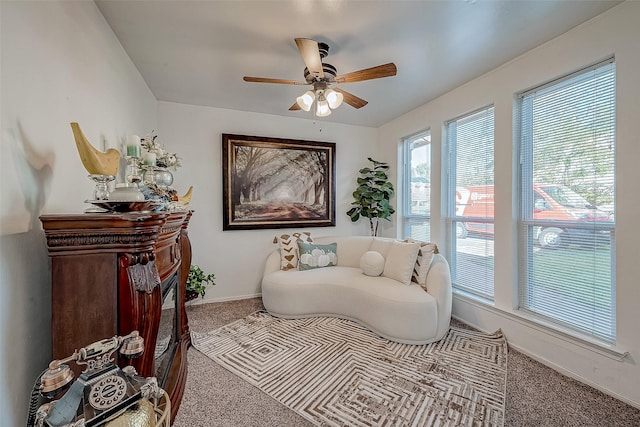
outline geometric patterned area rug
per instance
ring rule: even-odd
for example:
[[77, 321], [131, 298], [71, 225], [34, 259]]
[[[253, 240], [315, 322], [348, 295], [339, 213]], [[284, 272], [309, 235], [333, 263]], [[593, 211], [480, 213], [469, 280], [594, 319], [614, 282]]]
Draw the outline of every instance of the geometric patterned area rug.
[[507, 356], [507, 342], [500, 330], [491, 335], [452, 327], [444, 339], [435, 343], [424, 345], [399, 344], [380, 337], [354, 321], [328, 317], [290, 320], [275, 318], [262, 310], [209, 333], [191, 333], [193, 346], [222, 366], [258, 388], [318, 426], [502, 426], [504, 421]]

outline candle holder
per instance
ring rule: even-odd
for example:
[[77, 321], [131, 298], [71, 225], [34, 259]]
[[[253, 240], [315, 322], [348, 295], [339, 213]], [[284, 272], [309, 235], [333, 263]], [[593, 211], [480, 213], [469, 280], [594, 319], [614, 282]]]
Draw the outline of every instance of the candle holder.
[[138, 163], [138, 157], [128, 156], [126, 157], [129, 169], [129, 173], [126, 178], [128, 183], [137, 188], [142, 180], [142, 176], [140, 175]]
[[110, 192], [109, 193], [108, 183], [116, 179], [114, 175], [91, 174], [87, 176], [95, 182], [95, 187], [93, 195], [93, 200], [108, 200]]
[[144, 185], [155, 184], [156, 182], [156, 168], [155, 166], [147, 165], [143, 165], [142, 168], [143, 170], [142, 181]]
[[[93, 194], [93, 201], [103, 201], [109, 199], [110, 193], [108, 183], [115, 180], [115, 176], [111, 175], [93, 174], [87, 175], [91, 180], [95, 182], [95, 186]], [[90, 213], [105, 212], [105, 210], [97, 207], [92, 207], [85, 210], [86, 213]]]

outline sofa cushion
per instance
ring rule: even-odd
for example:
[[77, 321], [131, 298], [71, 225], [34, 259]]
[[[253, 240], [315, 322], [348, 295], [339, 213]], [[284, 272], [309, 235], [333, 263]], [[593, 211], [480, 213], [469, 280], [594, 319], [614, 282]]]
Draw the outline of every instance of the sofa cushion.
[[337, 243], [325, 244], [324, 245], [320, 244], [308, 243], [302, 241], [298, 241], [299, 255], [299, 259], [298, 270], [308, 270], [317, 268], [328, 267], [337, 265]]
[[379, 252], [373, 251], [366, 251], [362, 256], [360, 260], [360, 267], [365, 275], [370, 276], [380, 276], [384, 269], [385, 258]]
[[275, 242], [279, 244], [281, 261], [280, 269], [285, 271], [290, 270], [294, 270], [298, 268], [298, 247], [297, 242], [301, 241], [310, 243], [313, 242], [310, 232], [294, 232], [280, 235], [275, 237]]
[[435, 243], [429, 243], [412, 239], [405, 239], [405, 242], [412, 243], [420, 243], [420, 248], [418, 253], [411, 280], [411, 282], [422, 286], [426, 284], [427, 275], [433, 259], [434, 254], [440, 253]]
[[[359, 292], [365, 292], [372, 295], [395, 301], [416, 301], [420, 299], [433, 299], [433, 297], [423, 295], [424, 291], [419, 287], [415, 287], [419, 292], [408, 292], [406, 287], [397, 281], [383, 276], [375, 277], [365, 276], [359, 268], [337, 266], [332, 268], [324, 268], [307, 271], [276, 271], [265, 275], [263, 279], [264, 283], [299, 289], [307, 289], [312, 286], [346, 289], [352, 289]], [[336, 293], [331, 293], [326, 297], [333, 301], [338, 297]]]
[[385, 264], [383, 272], [383, 276], [396, 280], [406, 285], [410, 284], [412, 275], [420, 247], [420, 243], [411, 243], [392, 241], [385, 257]]

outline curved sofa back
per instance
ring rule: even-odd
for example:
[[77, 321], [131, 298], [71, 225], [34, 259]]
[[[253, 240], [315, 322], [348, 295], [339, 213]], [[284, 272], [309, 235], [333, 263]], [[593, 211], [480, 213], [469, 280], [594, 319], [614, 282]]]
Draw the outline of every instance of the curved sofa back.
[[314, 237], [314, 243], [322, 244], [337, 243], [337, 266], [353, 267], [358, 268], [360, 267], [360, 259], [363, 254], [368, 251], [375, 237], [365, 236], [322, 236], [320, 237]]
[[[353, 267], [360, 268], [360, 259], [363, 254], [368, 251], [375, 237], [366, 236], [321, 236], [313, 238], [315, 244], [323, 244], [338, 243], [337, 250], [338, 266]], [[280, 269], [279, 249], [276, 249], [267, 260], [265, 267], [265, 274]], [[394, 239], [382, 238], [376, 237], [375, 239], [393, 240]]]

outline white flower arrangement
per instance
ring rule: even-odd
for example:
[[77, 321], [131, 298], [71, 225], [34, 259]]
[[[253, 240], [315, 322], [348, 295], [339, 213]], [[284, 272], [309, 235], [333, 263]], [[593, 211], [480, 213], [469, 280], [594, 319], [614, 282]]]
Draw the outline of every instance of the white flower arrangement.
[[147, 152], [151, 154], [155, 154], [155, 162], [157, 166], [169, 169], [174, 171], [181, 166], [180, 162], [181, 158], [175, 153], [171, 153], [165, 150], [161, 143], [157, 143], [157, 135], [153, 133], [142, 138], [141, 143], [142, 148]]

